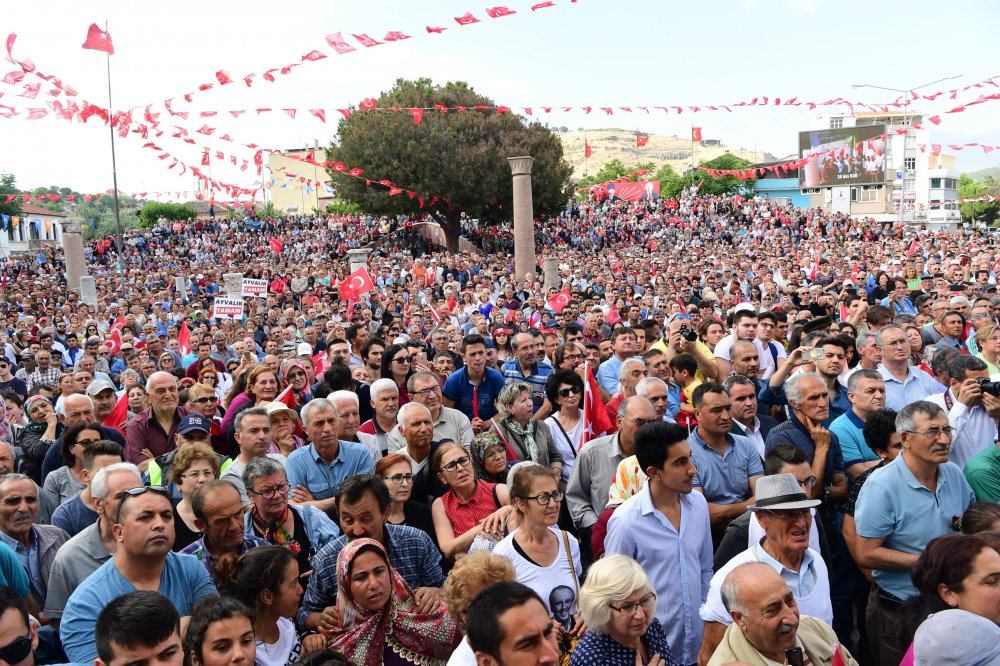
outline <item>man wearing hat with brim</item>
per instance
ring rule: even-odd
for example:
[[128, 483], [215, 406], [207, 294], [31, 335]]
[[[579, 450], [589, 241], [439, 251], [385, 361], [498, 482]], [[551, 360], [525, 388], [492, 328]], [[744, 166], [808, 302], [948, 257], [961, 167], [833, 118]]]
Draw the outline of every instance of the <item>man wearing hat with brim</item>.
[[813, 519], [812, 509], [820, 504], [820, 500], [809, 499], [793, 473], [783, 473], [763, 477], [757, 480], [755, 503], [748, 507], [765, 532], [764, 538], [733, 558], [716, 572], [712, 579], [706, 602], [701, 607], [700, 614], [705, 623], [705, 629], [701, 652], [704, 662], [710, 658], [733, 620], [722, 602], [721, 589], [728, 574], [739, 565], [750, 562], [758, 562], [766, 564], [776, 571], [791, 589], [801, 612], [832, 624], [833, 615], [827, 566], [818, 552], [810, 548], [810, 530]]

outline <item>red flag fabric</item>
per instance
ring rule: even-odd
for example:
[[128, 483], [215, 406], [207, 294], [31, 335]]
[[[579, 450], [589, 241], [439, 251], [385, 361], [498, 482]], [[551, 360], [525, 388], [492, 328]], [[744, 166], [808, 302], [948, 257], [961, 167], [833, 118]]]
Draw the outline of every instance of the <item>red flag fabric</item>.
[[297, 411], [296, 399], [290, 384], [275, 398], [275, 402], [283, 403], [291, 409]]
[[109, 32], [101, 30], [94, 22], [89, 26], [86, 39], [82, 46], [83, 48], [88, 49], [102, 51], [110, 55], [114, 54], [114, 49], [111, 37]]
[[832, 645], [833, 649], [833, 658], [832, 656], [831, 666], [847, 666], [847, 664], [841, 650], [840, 645], [835, 643]]
[[637, 147], [641, 147], [645, 146], [648, 142], [649, 138], [648, 136], [637, 133], [636, 136], [636, 141]]
[[269, 241], [269, 246], [272, 252], [281, 253], [283, 249], [283, 244], [279, 240], [275, 238], [271, 238]]
[[115, 428], [124, 434], [122, 426], [128, 418], [128, 392], [125, 392], [119, 399], [111, 413], [105, 419], [101, 424], [105, 426]]
[[613, 429], [614, 425], [610, 421], [593, 373], [591, 365], [586, 363], [586, 375], [583, 414], [584, 429], [582, 440], [584, 445], [591, 440], [596, 438]]
[[818, 271], [820, 263], [820, 257], [821, 256], [817, 255], [812, 266], [809, 276], [810, 281], [815, 280], [816, 275]]
[[458, 17], [454, 17], [456, 22], [462, 25], [466, 25], [474, 23], [480, 21], [473, 16], [471, 12], [468, 12], [462, 16]]
[[316, 379], [320, 379], [325, 371], [330, 365], [327, 352], [325, 350], [315, 355], [312, 358], [315, 370], [315, 375]]
[[571, 296], [568, 290], [564, 288], [562, 291], [554, 295], [546, 301], [546, 305], [557, 314], [566, 306], [571, 299]]
[[354, 299], [364, 294], [374, 290], [374, 285], [366, 267], [362, 265], [348, 276], [340, 286], [340, 292], [342, 300]]
[[585, 136], [585, 142], [584, 146], [585, 150], [585, 159], [587, 158], [591, 158], [592, 154], [592, 150]]
[[698, 142], [702, 141], [702, 127], [692, 127], [692, 141]]
[[187, 323], [183, 321], [178, 333], [178, 341], [183, 355], [187, 355], [191, 353], [190, 338], [191, 333], [186, 324]]
[[409, 111], [413, 118], [414, 125], [420, 125], [424, 111], [422, 108], [411, 108], [407, 110]]
[[121, 328], [114, 328], [111, 333], [105, 341], [104, 344], [109, 347], [111, 356], [115, 356], [119, 354], [121, 350], [122, 341], [121, 336]]
[[356, 50], [356, 48], [347, 43], [340, 32], [325, 36], [326, 41], [337, 53], [342, 54], [348, 53]]
[[931, 144], [931, 151], [932, 155], [937, 156], [941, 156], [942, 148], [941, 144]]
[[842, 323], [848, 321], [849, 317], [849, 311], [847, 307], [842, 303], [839, 307], [839, 321]]
[[609, 310], [606, 318], [609, 325], [622, 321], [621, 316], [617, 308], [613, 307]]
[[485, 10], [487, 14], [490, 18], [496, 18], [511, 15], [516, 13], [516, 11], [510, 9], [505, 6], [495, 6], [497, 7], [488, 8]]
[[907, 256], [910, 257], [917, 253], [918, 247], [918, 240], [920, 240], [915, 238], [912, 242], [907, 252]]

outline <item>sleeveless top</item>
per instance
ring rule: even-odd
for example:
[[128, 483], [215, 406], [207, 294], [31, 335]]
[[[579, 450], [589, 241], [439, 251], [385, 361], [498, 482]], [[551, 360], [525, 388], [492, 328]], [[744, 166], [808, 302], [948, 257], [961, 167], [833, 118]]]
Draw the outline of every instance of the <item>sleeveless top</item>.
[[498, 507], [493, 495], [495, 484], [477, 480], [476, 491], [468, 502], [461, 501], [451, 489], [441, 498], [447, 515], [452, 525], [455, 536], [460, 536], [475, 526], [483, 519], [496, 511]]

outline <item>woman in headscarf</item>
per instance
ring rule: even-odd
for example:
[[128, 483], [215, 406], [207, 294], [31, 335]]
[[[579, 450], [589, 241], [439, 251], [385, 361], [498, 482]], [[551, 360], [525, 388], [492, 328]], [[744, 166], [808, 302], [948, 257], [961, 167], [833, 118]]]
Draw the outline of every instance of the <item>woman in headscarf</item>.
[[338, 587], [337, 608], [344, 628], [329, 634], [329, 647], [341, 651], [349, 663], [361, 666], [420, 664], [426, 666], [444, 666], [462, 636], [443, 603], [430, 613], [419, 614], [412, 592], [402, 577], [390, 566], [385, 548], [375, 540], [364, 538], [349, 542], [340, 553], [337, 564]]
[[47, 451], [63, 433], [64, 427], [54, 410], [49, 400], [41, 395], [36, 395], [28, 398], [25, 404], [25, 410], [31, 422], [21, 430], [16, 445], [22, 447], [22, 472], [34, 480], [37, 484], [41, 484], [41, 465]]
[[476, 478], [491, 483], [506, 483], [509, 469], [506, 455], [506, 448], [503, 442], [495, 431], [491, 430], [481, 433], [474, 438], [470, 446], [470, 455]]
[[292, 392], [296, 399], [296, 403], [299, 408], [308, 402], [313, 398], [309, 373], [306, 364], [300, 360], [294, 359], [286, 359], [281, 366], [281, 378], [283, 387], [292, 386]]

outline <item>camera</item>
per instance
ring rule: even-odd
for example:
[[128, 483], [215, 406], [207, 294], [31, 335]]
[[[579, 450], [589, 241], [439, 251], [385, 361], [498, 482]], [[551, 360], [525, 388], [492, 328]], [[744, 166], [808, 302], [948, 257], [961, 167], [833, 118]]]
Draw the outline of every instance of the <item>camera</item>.
[[679, 332], [682, 338], [689, 342], [696, 342], [698, 338], [698, 335], [696, 331], [692, 330], [686, 325], [682, 325], [679, 330]]
[[977, 382], [982, 392], [996, 397], [1000, 397], [1000, 382], [992, 381], [987, 378], [978, 378]]

